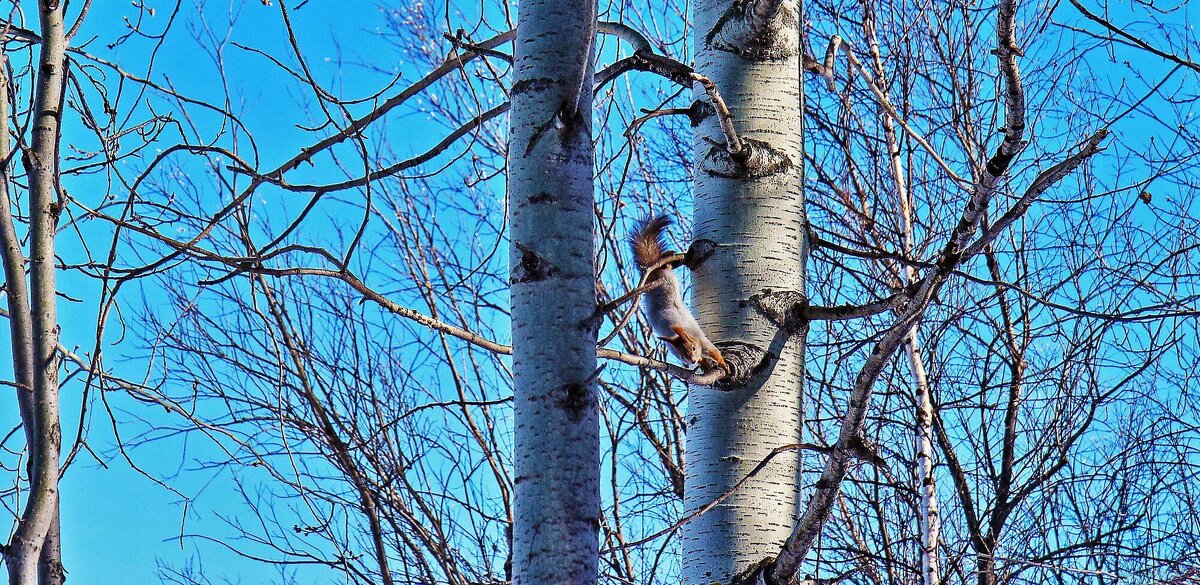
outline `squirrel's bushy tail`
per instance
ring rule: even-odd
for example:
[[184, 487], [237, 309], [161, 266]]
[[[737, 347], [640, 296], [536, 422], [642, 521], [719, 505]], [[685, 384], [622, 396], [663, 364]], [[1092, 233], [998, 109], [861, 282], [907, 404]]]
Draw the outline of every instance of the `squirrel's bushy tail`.
[[657, 263], [663, 256], [666, 249], [662, 233], [671, 222], [670, 218], [666, 214], [647, 218], [638, 224], [630, 237], [630, 243], [636, 263], [643, 271]]

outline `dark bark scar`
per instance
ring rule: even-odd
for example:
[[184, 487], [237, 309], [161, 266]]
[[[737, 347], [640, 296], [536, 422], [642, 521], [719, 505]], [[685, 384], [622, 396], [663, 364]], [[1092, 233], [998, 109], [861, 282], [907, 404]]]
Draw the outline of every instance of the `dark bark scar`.
[[542, 281], [556, 274], [557, 270], [550, 262], [533, 250], [518, 242], [514, 245], [522, 252], [517, 264], [513, 266], [510, 278], [510, 284]]

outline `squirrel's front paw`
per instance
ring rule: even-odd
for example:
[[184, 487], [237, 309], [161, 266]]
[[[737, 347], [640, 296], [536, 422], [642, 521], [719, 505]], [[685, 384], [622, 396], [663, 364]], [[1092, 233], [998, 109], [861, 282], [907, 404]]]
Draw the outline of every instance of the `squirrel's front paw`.
[[719, 350], [715, 348], [711, 348], [703, 351], [703, 356], [699, 363], [702, 370], [707, 371], [711, 371], [720, 368], [724, 373], [729, 374], [731, 370], [725, 361], [723, 356]]

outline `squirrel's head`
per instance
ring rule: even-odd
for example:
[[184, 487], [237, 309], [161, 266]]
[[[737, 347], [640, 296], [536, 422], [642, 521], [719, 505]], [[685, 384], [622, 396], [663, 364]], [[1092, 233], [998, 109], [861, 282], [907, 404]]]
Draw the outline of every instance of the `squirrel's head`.
[[663, 338], [671, 347], [674, 353], [689, 366], [700, 362], [703, 357], [703, 351], [698, 341], [688, 337], [677, 336], [673, 338]]

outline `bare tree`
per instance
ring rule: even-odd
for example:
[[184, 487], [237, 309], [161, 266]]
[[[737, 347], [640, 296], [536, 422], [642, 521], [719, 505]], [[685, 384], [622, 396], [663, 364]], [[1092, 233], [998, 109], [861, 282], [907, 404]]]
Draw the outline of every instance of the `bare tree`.
[[[90, 452], [86, 438], [88, 405], [101, 392], [115, 387], [144, 398], [145, 388], [111, 376], [101, 365], [100, 352], [105, 311], [101, 308], [94, 352], [80, 352], [60, 342], [59, 298], [74, 302], [93, 297], [94, 289], [80, 281], [103, 284], [117, 250], [113, 248], [106, 259], [98, 259], [94, 245], [112, 233], [110, 221], [93, 221], [92, 210], [113, 208], [113, 202], [98, 184], [121, 184], [125, 178], [118, 164], [155, 141], [171, 118], [140, 110], [142, 91], [156, 91], [201, 108], [213, 106], [180, 96], [89, 51], [79, 37], [92, 4], [46, 1], [11, 4], [0, 24], [0, 230], [6, 308], [0, 312], [9, 321], [12, 379], [4, 382], [15, 389], [16, 425], [3, 439], [4, 469], [12, 472], [12, 486], [0, 492], [0, 499], [12, 516], [11, 530], [2, 549], [10, 583], [53, 585], [65, 581], [59, 519], [60, 479], [77, 455]], [[60, 414], [62, 384], [75, 383], [82, 420], [64, 427]], [[109, 49], [121, 44], [132, 35], [115, 38]], [[78, 323], [66, 324], [78, 334]]]
[[[211, 462], [241, 480], [253, 519], [229, 518], [234, 538], [212, 537], [248, 557], [326, 566], [357, 582], [500, 582], [529, 573], [590, 580], [596, 559], [587, 523], [599, 522], [599, 579], [612, 582], [926, 583], [1109, 582], [1185, 578], [1197, 545], [1195, 441], [1196, 210], [1171, 193], [1194, 188], [1197, 139], [1185, 124], [1197, 68], [1183, 56], [1194, 37], [1160, 39], [1113, 23], [1106, 11], [1081, 5], [756, 2], [700, 2], [692, 15], [676, 3], [615, 4], [534, 20], [530, 46], [506, 4], [482, 6], [468, 16], [425, 5], [387, 16], [386, 35], [413, 69], [367, 101], [335, 95], [291, 22], [304, 7], [274, 6], [292, 53], [267, 59], [311, 113], [311, 139], [284, 152], [259, 153], [249, 117], [227, 104], [215, 109], [227, 128], [162, 146], [125, 185], [123, 207], [88, 210], [115, 228], [122, 256], [103, 276], [105, 290], [169, 292], [173, 303], [150, 302], [143, 314], [158, 377], [154, 390], [121, 387], [167, 408], [175, 422], [154, 421], [124, 447], [180, 433], [205, 434], [224, 454]], [[642, 286], [621, 244], [634, 220], [664, 210], [684, 218], [673, 263], [693, 269], [696, 314], [733, 366], [725, 377], [668, 363], [635, 307]], [[588, 463], [560, 478], [573, 491], [526, 508], [527, 468], [551, 460]], [[524, 513], [559, 514], [556, 502], [601, 515], [572, 516], [578, 530], [527, 532]], [[1110, 88], [1088, 72], [1107, 66], [1108, 54], [1155, 62]], [[547, 416], [524, 417], [534, 378], [551, 404]], [[420, 132], [392, 130], [404, 115], [430, 117]], [[202, 107], [163, 90], [160, 99], [183, 112]], [[520, 332], [534, 322], [548, 328], [540, 343]], [[546, 352], [526, 359], [522, 340]], [[570, 283], [571, 295], [540, 290]]]
[[[8, 188], [14, 151], [9, 147], [9, 75], [1, 73], [4, 88], [0, 95], [5, 103], [0, 129], [0, 156], [2, 165], [0, 194], [5, 200], [0, 206], [0, 237], [4, 242], [4, 274], [8, 296], [13, 369], [15, 376], [21, 420], [29, 452], [29, 489], [16, 528], [3, 552], [11, 584], [60, 583], [63, 579], [58, 524], [59, 457], [63, 438], [59, 415], [59, 366], [55, 238], [63, 203], [60, 191], [60, 128], [67, 77], [65, 56], [67, 32], [64, 21], [64, 6], [49, 0], [38, 3], [40, 43], [28, 129], [28, 145], [21, 145], [28, 186], [28, 258], [23, 254], [14, 223], [14, 212]], [[0, 59], [0, 65], [8, 69], [7, 59]]]

